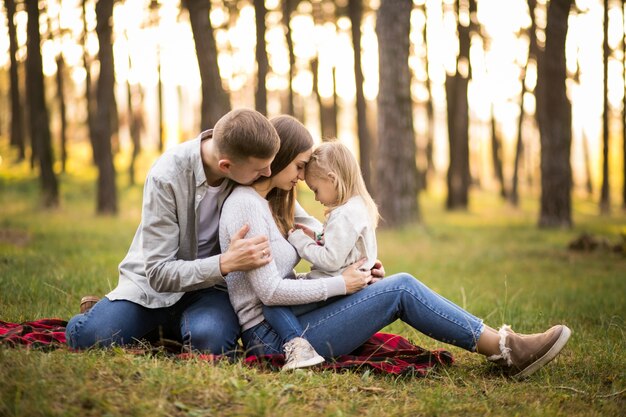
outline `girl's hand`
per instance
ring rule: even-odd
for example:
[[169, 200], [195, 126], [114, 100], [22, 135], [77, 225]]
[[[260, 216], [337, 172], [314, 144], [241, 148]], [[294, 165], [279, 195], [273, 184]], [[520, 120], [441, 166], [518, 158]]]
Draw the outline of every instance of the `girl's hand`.
[[311, 229], [306, 226], [305, 225], [296, 223], [293, 230], [298, 229], [302, 230], [307, 236], [314, 240], [315, 240], [315, 232]]
[[381, 280], [384, 278], [385, 274], [384, 266], [382, 264], [380, 260], [376, 260], [371, 270], [372, 278], [372, 279], [369, 284], [372, 284]]

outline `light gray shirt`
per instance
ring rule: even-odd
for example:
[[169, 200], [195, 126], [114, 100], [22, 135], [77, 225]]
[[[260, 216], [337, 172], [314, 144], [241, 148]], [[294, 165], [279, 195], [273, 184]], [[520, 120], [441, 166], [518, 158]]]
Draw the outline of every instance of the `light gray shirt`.
[[363, 199], [359, 196], [354, 196], [344, 204], [333, 209], [329, 214], [323, 228], [323, 245], [319, 245], [316, 241], [305, 234], [301, 229], [297, 229], [290, 234], [288, 238], [290, 243], [296, 248], [300, 256], [312, 264], [310, 278], [323, 278], [340, 275], [349, 266], [363, 258], [367, 259], [360, 269], [367, 270], [372, 268], [377, 258], [377, 246], [375, 230], [369, 217], [367, 208]]
[[[141, 221], [127, 254], [119, 266], [119, 285], [106, 296], [111, 300], [128, 300], [149, 308], [158, 308], [170, 306], [177, 302], [186, 292], [225, 283], [219, 264], [219, 254], [198, 260], [198, 215], [200, 203], [207, 192], [208, 186], [200, 154], [201, 140], [210, 140], [213, 131], [206, 131], [194, 139], [171, 148], [158, 159], [148, 173], [144, 187]], [[235, 185], [232, 181], [228, 181], [214, 197], [217, 201], [217, 207], [221, 208], [224, 201]], [[219, 219], [216, 214], [210, 221], [217, 223]]]
[[[252, 187], [237, 186], [224, 204], [220, 221], [220, 240], [222, 249], [226, 250], [230, 244], [230, 237], [246, 223], [251, 227], [247, 237], [266, 235], [269, 239], [273, 260], [265, 266], [246, 272], [233, 272], [226, 276], [231, 303], [238, 316], [243, 332], [263, 321], [262, 305], [295, 305], [311, 303], [346, 293], [345, 283], [341, 276], [318, 280], [309, 280], [305, 274], [295, 274], [293, 269], [300, 259], [295, 249], [282, 235], [273, 219], [267, 200], [261, 197]], [[302, 218], [303, 211], [298, 205], [296, 221], [314, 227], [316, 222], [309, 218]]]

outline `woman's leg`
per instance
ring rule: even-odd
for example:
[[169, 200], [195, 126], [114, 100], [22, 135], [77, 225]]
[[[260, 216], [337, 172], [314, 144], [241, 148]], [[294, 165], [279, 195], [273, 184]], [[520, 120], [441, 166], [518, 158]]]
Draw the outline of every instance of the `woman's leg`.
[[174, 307], [180, 315], [179, 327], [183, 343], [195, 350], [213, 353], [213, 354], [232, 353], [235, 349], [240, 332], [240, 328], [237, 316], [233, 309], [227, 292], [218, 289], [211, 288], [187, 293]]
[[144, 337], [168, 320], [167, 309], [149, 309], [132, 302], [124, 300], [111, 301], [105, 297], [99, 301], [88, 311], [84, 314], [79, 314], [70, 319], [66, 328], [66, 334], [67, 344], [74, 349], [84, 349], [97, 346], [107, 347], [113, 344], [123, 345], [132, 343]]
[[474, 351], [483, 330], [482, 320], [472, 315], [458, 306], [442, 297], [408, 274], [396, 274], [380, 281], [354, 294], [337, 299], [314, 311], [299, 316], [302, 327], [307, 329], [307, 336], [314, 348], [325, 357], [336, 356], [349, 353], [362, 344], [377, 331], [399, 318], [421, 332], [438, 340], [458, 346], [470, 351]]

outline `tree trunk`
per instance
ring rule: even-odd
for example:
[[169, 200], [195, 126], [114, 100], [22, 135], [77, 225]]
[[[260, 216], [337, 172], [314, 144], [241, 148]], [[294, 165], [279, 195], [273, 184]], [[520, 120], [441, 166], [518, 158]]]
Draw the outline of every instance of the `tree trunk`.
[[66, 170], [67, 154], [67, 126], [66, 107], [64, 91], [64, 79], [65, 65], [62, 53], [59, 53], [56, 60], [57, 66], [57, 72], [56, 76], [57, 86], [57, 92], [59, 103], [59, 108], [61, 124], [60, 137], [61, 163], [61, 170], [64, 174]]
[[[457, 12], [457, 28], [459, 36], [459, 54], [455, 76], [446, 76], [446, 89], [448, 118], [449, 150], [450, 162], [447, 176], [448, 194], [446, 204], [447, 209], [466, 209], [468, 205], [469, 186], [471, 181], [469, 166], [469, 109], [467, 93], [470, 74], [469, 50], [470, 46], [470, 27], [463, 25], [458, 17], [460, 12], [460, 2], [457, 0], [456, 4]], [[471, 14], [475, 8], [475, 0], [469, 0], [469, 13]], [[465, 74], [459, 70], [462, 65], [468, 69]]]
[[377, 13], [376, 31], [379, 44], [379, 69], [380, 85], [378, 97], [378, 135], [379, 139], [377, 168], [378, 180], [376, 193], [382, 217], [386, 226], [396, 227], [419, 219], [419, 209], [417, 201], [418, 185], [418, 177], [415, 159], [416, 151], [412, 114], [412, 102], [410, 88], [411, 75], [408, 64], [411, 2], [403, 0], [386, 0], [381, 3]]
[[426, 4], [423, 5], [425, 19], [424, 24], [423, 34], [425, 53], [426, 88], [428, 92], [428, 97], [426, 102], [427, 124], [427, 135], [425, 152], [427, 164], [426, 171], [422, 177], [422, 188], [427, 190], [429, 173], [434, 172], [433, 148], [434, 142], [434, 131], [435, 127], [434, 112], [434, 107], [432, 97], [431, 81], [429, 74], [428, 44], [427, 31], [428, 26], [427, 23], [428, 20]]
[[[623, 150], [622, 177], [622, 208], [626, 211], [626, 92], [623, 96], [622, 121], [622, 132]], [[622, 46], [623, 52], [622, 56], [623, 58], [623, 72], [624, 90], [626, 91], [626, 34], [623, 38]], [[626, 9], [623, 8], [623, 27], [626, 27]]]
[[291, 15], [294, 6], [292, 3], [296, 0], [282, 0], [283, 23], [285, 30], [286, 41], [288, 50], [289, 58], [288, 90], [288, 105], [287, 114], [294, 116], [295, 112], [294, 101], [293, 80], [295, 72], [295, 58], [294, 47], [290, 25]]
[[[158, 78], [157, 87], [157, 110], [159, 125], [159, 138], [158, 147], [159, 153], [163, 153], [165, 146], [165, 125], [164, 116], [163, 93], [162, 73], [161, 68], [161, 58], [160, 47], [161, 46], [157, 45], [157, 74]], [[202, 116], [203, 120], [205, 115], [204, 108], [205, 101], [204, 98], [204, 89], [203, 87]], [[204, 124], [201, 128], [201, 131], [210, 128], [208, 127], [204, 128]]]
[[39, 29], [39, 10], [38, 0], [26, 0], [26, 8], [28, 17], [27, 30], [27, 83], [26, 87], [29, 106], [30, 128], [33, 145], [36, 144], [37, 154], [40, 170], [40, 176], [43, 198], [44, 207], [54, 207], [58, 205], [58, 185], [56, 176], [53, 170], [53, 157], [49, 124], [49, 117], [45, 102], [45, 92], [41, 49], [41, 41]]
[[194, 38], [202, 85], [202, 105], [201, 130], [212, 128], [220, 117], [230, 110], [230, 98], [223, 88], [217, 60], [217, 49], [213, 31], [210, 20], [211, 2], [204, 0], [186, 0], [185, 4], [189, 12], [191, 26]]
[[609, 117], [608, 94], [608, 61], [610, 53], [610, 48], [608, 44], [608, 10], [609, 4], [608, 0], [604, 0], [604, 21], [603, 28], [604, 32], [603, 49], [603, 75], [604, 79], [603, 86], [603, 111], [602, 115], [603, 127], [603, 154], [602, 177], [602, 182], [600, 202], [600, 210], [602, 214], [608, 214], [610, 211], [610, 195], [609, 172]]
[[349, 10], [349, 15], [351, 22], [352, 40], [354, 55], [354, 64], [356, 95], [357, 125], [359, 144], [360, 166], [367, 189], [373, 191], [371, 176], [371, 163], [370, 146], [371, 142], [366, 119], [367, 112], [365, 99], [363, 89], [364, 78], [362, 69], [361, 54], [361, 24], [363, 9], [363, 5], [361, 0], [349, 0], [348, 6]]
[[[128, 121], [129, 132], [131, 140], [132, 146], [131, 158], [129, 166], [129, 185], [132, 186], [136, 183], [135, 178], [135, 168], [136, 160], [141, 151], [141, 133], [144, 127], [143, 116], [143, 99], [135, 100], [134, 98], [134, 94], [142, 98], [141, 87], [137, 86], [138, 93], [134, 93], [130, 83], [127, 78], [126, 84], [127, 88], [127, 99]], [[129, 53], [128, 58], [128, 68], [130, 73], [132, 66], [131, 58]]]
[[264, 115], [267, 115], [267, 97], [266, 78], [269, 71], [269, 66], [265, 39], [266, 25], [265, 21], [267, 12], [264, 0], [254, 0], [256, 27], [256, 50], [257, 72], [257, 83], [255, 93], [255, 109]]
[[115, 181], [115, 170], [113, 162], [111, 145], [112, 129], [111, 116], [114, 91], [114, 67], [112, 41], [112, 14], [114, 0], [98, 0], [96, 7], [97, 24], [96, 28], [99, 44], [99, 50], [98, 55], [100, 63], [100, 71], [97, 89], [97, 111], [95, 121], [95, 138], [98, 159], [95, 161], [99, 171], [97, 193], [97, 214], [117, 214], [117, 195]]
[[516, 144], [511, 191], [509, 195], [509, 200], [514, 206], [518, 206], [519, 202], [518, 186], [519, 182], [519, 168], [520, 162], [523, 152], [523, 132], [524, 110], [525, 94], [527, 90], [525, 79], [528, 66], [528, 57], [523, 70], [521, 78], [522, 88], [520, 99], [520, 115], [518, 121], [518, 127]]
[[571, 105], [566, 94], [566, 84], [565, 42], [568, 26], [568, 18], [572, 0], [552, 0], [548, 5], [545, 53], [539, 62], [538, 77], [538, 110], [541, 145], [541, 205], [539, 227], [572, 227], [571, 208], [571, 196], [572, 178], [570, 162], [571, 142]]
[[507, 196], [503, 172], [502, 151], [502, 147], [500, 139], [498, 135], [496, 122], [494, 112], [494, 106], [492, 102], [491, 107], [491, 141], [492, 161], [495, 174], [496, 178], [499, 183], [500, 187], [500, 194], [502, 198], [506, 198]]
[[94, 101], [92, 91], [92, 85], [91, 64], [87, 47], [87, 38], [88, 30], [86, 16], [86, 4], [87, 0], [82, 0], [82, 14], [83, 32], [82, 36], [83, 58], [83, 63], [86, 74], [85, 79], [85, 89], [86, 111], [88, 134], [91, 145], [92, 145], [93, 159], [94, 165], [98, 159], [96, 139], [95, 138], [94, 113]]
[[16, 11], [15, 0], [6, 0], [5, 5], [8, 23], [10, 63], [10, 86], [11, 108], [11, 121], [10, 144], [18, 149], [18, 158], [21, 162], [25, 157], [25, 140], [24, 136], [22, 106], [20, 100], [20, 96], [19, 77], [18, 73], [19, 65], [16, 54], [18, 47], [17, 42], [16, 27], [13, 19]]

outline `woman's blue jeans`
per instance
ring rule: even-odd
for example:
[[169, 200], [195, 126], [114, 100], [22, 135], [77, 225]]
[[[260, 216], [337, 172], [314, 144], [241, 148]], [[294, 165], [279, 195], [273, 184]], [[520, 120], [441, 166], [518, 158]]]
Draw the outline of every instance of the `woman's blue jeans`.
[[[409, 274], [403, 273], [390, 276], [351, 295], [333, 298], [322, 303], [311, 305], [292, 307], [307, 338], [320, 355], [328, 358], [350, 353], [365, 342], [375, 333], [398, 319], [403, 321], [422, 333], [440, 341], [473, 351], [484, 328], [483, 321], [436, 293]], [[263, 322], [243, 332], [242, 337], [244, 345], [248, 352], [259, 355], [264, 354], [282, 353], [283, 340], [265, 320]]]
[[139, 340], [155, 341], [164, 338], [176, 340], [195, 350], [217, 354], [231, 352], [235, 349], [240, 330], [238, 319], [232, 307], [227, 292], [210, 288], [186, 293], [179, 301], [170, 307], [150, 309], [129, 301], [121, 300], [112, 301], [104, 297], [86, 313], [77, 315], [70, 319], [66, 328], [66, 338], [69, 346], [76, 349], [84, 349], [96, 346], [107, 347], [113, 344], [122, 345], [135, 343]]

